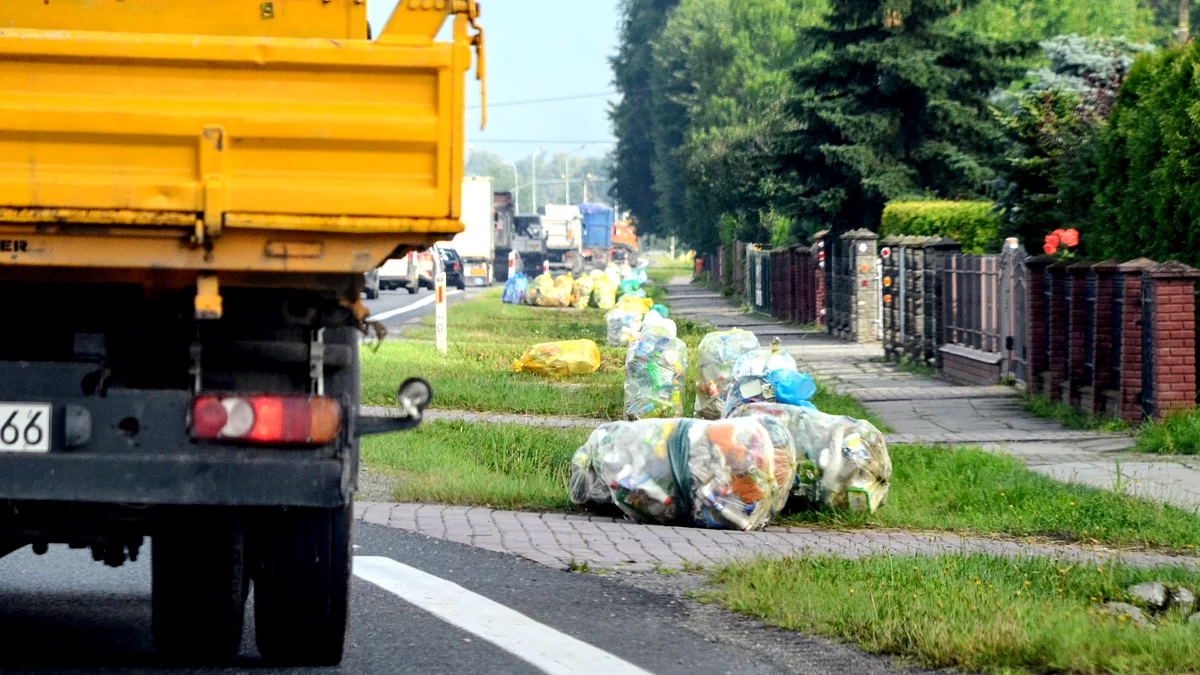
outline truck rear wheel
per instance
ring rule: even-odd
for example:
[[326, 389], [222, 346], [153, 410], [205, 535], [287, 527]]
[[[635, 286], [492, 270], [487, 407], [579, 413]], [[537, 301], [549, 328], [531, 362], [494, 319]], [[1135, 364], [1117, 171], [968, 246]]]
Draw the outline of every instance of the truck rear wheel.
[[309, 666], [332, 666], [341, 662], [346, 641], [351, 567], [352, 506], [348, 505], [334, 509], [299, 508], [282, 510], [264, 517], [258, 534], [259, 560], [254, 580], [255, 623], [258, 648], [263, 657], [273, 662]]
[[237, 656], [242, 639], [248, 580], [245, 567], [244, 540], [240, 518], [231, 514], [198, 514], [171, 523], [169, 532], [156, 533], [152, 538], [152, 625], [156, 649], [161, 656], [173, 660], [219, 663], [231, 661]]

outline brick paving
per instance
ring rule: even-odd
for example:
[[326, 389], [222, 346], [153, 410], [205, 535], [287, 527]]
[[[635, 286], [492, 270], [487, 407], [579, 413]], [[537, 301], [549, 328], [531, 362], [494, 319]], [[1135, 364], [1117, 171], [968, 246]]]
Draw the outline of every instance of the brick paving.
[[402, 530], [521, 557], [552, 568], [565, 569], [586, 564], [590, 570], [649, 571], [659, 568], [707, 567], [760, 556], [819, 555], [854, 557], [882, 554], [899, 555], [925, 555], [979, 553], [1007, 556], [1045, 556], [1078, 563], [1103, 565], [1115, 558], [1134, 566], [1178, 565], [1200, 570], [1200, 558], [1135, 552], [1116, 552], [1103, 548], [963, 537], [939, 533], [856, 531], [839, 531], [794, 527], [769, 527], [762, 531], [750, 533], [639, 524], [603, 517], [561, 513], [533, 513], [431, 504], [357, 503], [354, 510], [359, 521]]

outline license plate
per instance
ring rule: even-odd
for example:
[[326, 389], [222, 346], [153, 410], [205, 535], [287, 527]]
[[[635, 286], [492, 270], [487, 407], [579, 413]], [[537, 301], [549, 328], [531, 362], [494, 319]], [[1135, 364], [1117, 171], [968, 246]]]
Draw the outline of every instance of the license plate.
[[33, 403], [0, 403], [0, 452], [16, 452], [45, 453], [50, 451], [50, 427], [52, 416], [52, 408], [51, 404]]
[[485, 282], [485, 279], [481, 278], [475, 278], [474, 281], [474, 285], [479, 286], [483, 286]]

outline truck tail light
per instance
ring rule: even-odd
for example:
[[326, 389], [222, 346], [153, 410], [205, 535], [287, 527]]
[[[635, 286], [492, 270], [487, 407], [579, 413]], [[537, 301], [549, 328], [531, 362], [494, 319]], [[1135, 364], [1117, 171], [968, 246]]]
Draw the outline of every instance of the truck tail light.
[[192, 402], [190, 433], [193, 439], [217, 441], [223, 440], [268, 445], [324, 445], [335, 439], [341, 428], [341, 410], [336, 401], [328, 397], [301, 395], [223, 395], [207, 394], [195, 397]]

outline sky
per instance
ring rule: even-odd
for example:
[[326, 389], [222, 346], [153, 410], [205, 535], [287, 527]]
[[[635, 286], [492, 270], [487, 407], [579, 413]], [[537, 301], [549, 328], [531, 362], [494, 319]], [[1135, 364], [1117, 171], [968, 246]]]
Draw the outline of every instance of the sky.
[[[506, 106], [498, 104], [614, 91], [608, 58], [617, 50], [618, 0], [482, 0], [480, 22], [485, 32], [488, 98], [488, 123], [485, 131], [479, 131], [479, 87], [472, 70], [467, 79], [467, 139], [474, 149], [495, 152], [509, 161], [526, 157], [540, 149], [550, 152], [572, 151], [579, 157], [604, 155], [614, 141], [607, 115], [608, 103], [618, 97], [610, 95], [535, 104]], [[368, 0], [368, 16], [375, 33], [379, 33], [395, 5], [395, 0]], [[583, 141], [607, 141], [603, 143], [588, 143], [580, 150]]]

